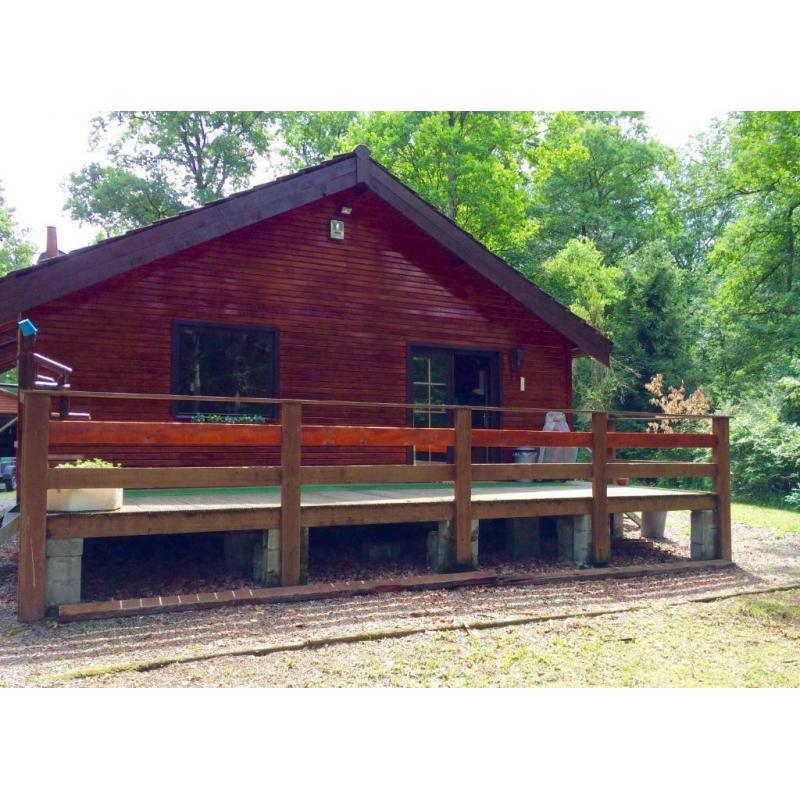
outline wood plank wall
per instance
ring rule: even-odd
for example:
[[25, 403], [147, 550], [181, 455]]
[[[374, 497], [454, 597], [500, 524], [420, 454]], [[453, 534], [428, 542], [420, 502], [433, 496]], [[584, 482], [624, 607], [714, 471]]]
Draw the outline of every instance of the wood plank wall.
[[[570, 405], [569, 347], [563, 337], [453, 256], [371, 192], [348, 190], [28, 311], [40, 330], [37, 350], [74, 367], [72, 388], [102, 391], [171, 392], [171, 325], [174, 319], [273, 326], [280, 330], [279, 392], [284, 397], [406, 402], [407, 343], [421, 343], [476, 347], [501, 351], [504, 406], [566, 407]], [[217, 450], [163, 448], [157, 452], [106, 447], [75, 455], [102, 456], [130, 466], [277, 464], [278, 450], [246, 448]], [[169, 420], [168, 404], [76, 400], [74, 410], [90, 410], [95, 419]], [[406, 451], [347, 448], [309, 449], [303, 455], [303, 464], [401, 463]], [[304, 422], [406, 424], [403, 410], [304, 409]], [[510, 375], [508, 353], [517, 344], [525, 347], [526, 392], [519, 390], [519, 377]], [[354, 209], [345, 220], [345, 241], [329, 239], [329, 221], [345, 203]], [[541, 427], [542, 417], [506, 415], [506, 427]]]

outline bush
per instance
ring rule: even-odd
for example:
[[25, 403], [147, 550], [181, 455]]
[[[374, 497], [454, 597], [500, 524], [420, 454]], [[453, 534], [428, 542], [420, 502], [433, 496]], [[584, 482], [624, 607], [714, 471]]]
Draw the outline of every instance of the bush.
[[79, 459], [71, 463], [64, 463], [57, 465], [56, 469], [91, 468], [120, 468], [122, 465], [112, 463], [99, 458], [94, 458], [92, 459]]
[[731, 411], [731, 473], [732, 489], [735, 494], [759, 500], [790, 502], [800, 508], [800, 425], [787, 420], [781, 409], [781, 398], [760, 398]]

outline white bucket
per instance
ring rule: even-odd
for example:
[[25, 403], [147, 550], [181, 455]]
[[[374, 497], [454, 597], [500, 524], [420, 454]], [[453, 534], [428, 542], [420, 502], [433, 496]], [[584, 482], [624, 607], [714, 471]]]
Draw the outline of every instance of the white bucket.
[[81, 489], [47, 489], [47, 510], [57, 512], [108, 511], [115, 510], [121, 507], [123, 502], [123, 488], [83, 488]]

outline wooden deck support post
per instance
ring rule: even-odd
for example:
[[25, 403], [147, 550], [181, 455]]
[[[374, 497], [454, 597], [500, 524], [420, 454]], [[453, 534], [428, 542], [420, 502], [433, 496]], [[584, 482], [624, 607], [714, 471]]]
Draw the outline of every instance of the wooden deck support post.
[[712, 423], [712, 433], [718, 438], [714, 450], [714, 462], [717, 467], [716, 475], [713, 482], [713, 488], [716, 496], [717, 528], [719, 545], [718, 550], [720, 558], [724, 560], [732, 560], [731, 501], [730, 478], [729, 433], [729, 417], [714, 417]]
[[592, 559], [595, 564], [602, 565], [608, 563], [610, 556], [610, 536], [609, 532], [607, 455], [608, 445], [608, 415], [604, 412], [592, 412]]
[[302, 426], [302, 405], [291, 402], [282, 404], [281, 411], [281, 581], [284, 586], [299, 585], [301, 578], [301, 482], [300, 478]]
[[455, 506], [454, 513], [456, 546], [455, 559], [457, 568], [472, 568], [472, 520], [471, 516], [472, 460], [472, 412], [470, 408], [456, 408], [454, 425], [455, 433], [455, 488], [454, 492]]
[[18, 619], [23, 622], [42, 620], [45, 612], [47, 480], [49, 435], [50, 396], [45, 395], [34, 395], [26, 392], [22, 400], [24, 410], [19, 438], [22, 455], [19, 492], [20, 510], [18, 580]]

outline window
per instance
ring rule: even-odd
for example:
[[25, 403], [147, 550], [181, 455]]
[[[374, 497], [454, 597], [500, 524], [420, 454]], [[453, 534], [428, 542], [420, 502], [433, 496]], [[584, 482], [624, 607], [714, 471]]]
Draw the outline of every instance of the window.
[[[189, 322], [175, 322], [173, 330], [173, 390], [176, 394], [193, 395], [244, 397], [275, 397], [277, 392], [277, 333], [269, 328]], [[274, 405], [233, 402], [207, 402], [178, 401], [176, 410], [177, 416], [190, 417], [201, 415], [229, 418], [256, 418], [250, 421], [272, 420], [276, 417]]]
[[413, 427], [448, 427], [450, 415], [447, 410], [436, 407], [452, 403], [450, 387], [451, 381], [451, 368], [445, 353], [432, 352], [412, 352], [411, 361], [412, 372], [411, 391], [411, 403], [427, 406], [424, 410], [418, 409], [413, 410]]

